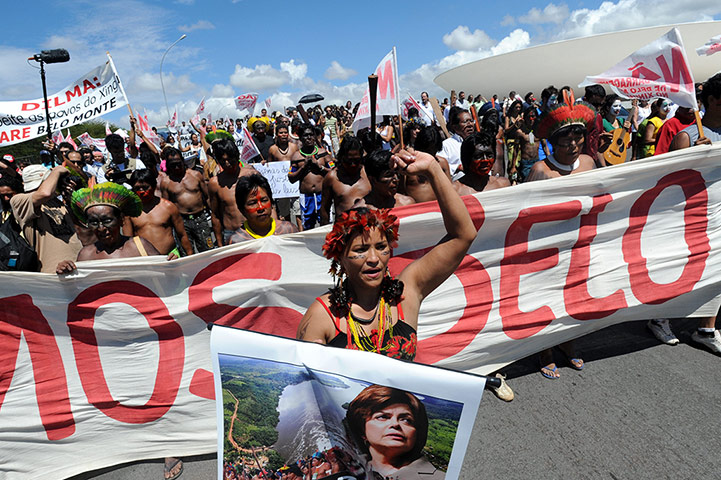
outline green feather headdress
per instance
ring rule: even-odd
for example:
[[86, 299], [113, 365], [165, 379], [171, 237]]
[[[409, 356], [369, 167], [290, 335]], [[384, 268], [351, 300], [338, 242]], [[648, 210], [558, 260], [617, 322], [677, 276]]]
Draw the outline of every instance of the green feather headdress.
[[142, 213], [142, 203], [139, 197], [135, 193], [121, 185], [111, 182], [107, 182], [96, 185], [91, 188], [83, 188], [72, 193], [71, 206], [74, 213], [84, 224], [87, 221], [86, 212], [89, 207], [102, 205], [115, 207], [119, 209], [122, 214], [127, 216], [136, 217]]
[[205, 136], [205, 139], [208, 144], [211, 144], [213, 141], [225, 138], [233, 140], [233, 135], [228, 132], [222, 129], [218, 129], [213, 132], [209, 133]]

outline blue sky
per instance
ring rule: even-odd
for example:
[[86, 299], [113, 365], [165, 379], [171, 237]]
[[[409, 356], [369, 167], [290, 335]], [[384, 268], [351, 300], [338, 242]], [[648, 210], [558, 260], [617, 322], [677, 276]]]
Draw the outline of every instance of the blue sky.
[[[237, 116], [231, 100], [234, 95], [258, 91], [261, 101], [270, 96], [273, 109], [293, 104], [305, 93], [321, 93], [331, 102], [359, 101], [365, 88], [367, 76], [393, 45], [397, 47], [401, 88], [417, 95], [424, 89], [439, 97], [448, 95], [433, 83], [433, 78], [448, 69], [478, 59], [552, 41], [633, 28], [683, 22], [721, 19], [721, 3], [716, 0], [687, 0], [665, 1], [637, 0], [562, 2], [531, 1], [497, 2], [472, 1], [356, 2], [332, 1], [169, 0], [161, 2], [144, 0], [103, 1], [67, 0], [62, 2], [34, 1], [31, 16], [26, 3], [10, 2], [5, 7], [4, 34], [0, 43], [0, 101], [42, 97], [39, 74], [24, 59], [45, 48], [66, 48], [71, 54], [71, 62], [47, 66], [48, 92], [55, 92], [104, 61], [106, 49], [111, 52], [133, 108], [146, 109], [152, 124], [164, 124], [166, 117], [159, 75], [160, 59], [167, 48], [184, 33], [188, 36], [169, 51], [163, 65], [163, 78], [171, 112], [176, 105], [182, 118], [190, 118], [203, 95], [212, 115]], [[109, 120], [125, 125], [125, 109], [106, 115]], [[496, 92], [476, 92], [489, 96]]]

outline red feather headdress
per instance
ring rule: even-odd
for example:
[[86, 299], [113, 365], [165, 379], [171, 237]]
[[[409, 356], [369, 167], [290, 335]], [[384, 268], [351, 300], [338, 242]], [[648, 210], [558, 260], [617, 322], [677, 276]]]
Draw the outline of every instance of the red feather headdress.
[[557, 105], [543, 115], [540, 119], [535, 129], [535, 133], [537, 137], [547, 139], [560, 129], [570, 125], [580, 125], [586, 127], [594, 120], [596, 113], [594, 108], [589, 104], [582, 102], [574, 105], [570, 105], [563, 103]]

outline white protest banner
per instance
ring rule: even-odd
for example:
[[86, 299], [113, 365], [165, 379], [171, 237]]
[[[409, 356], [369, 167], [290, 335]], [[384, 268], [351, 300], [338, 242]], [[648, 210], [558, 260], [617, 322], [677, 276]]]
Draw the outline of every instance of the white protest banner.
[[168, 123], [168, 127], [172, 129], [175, 129], [177, 120], [177, 109], [174, 111], [172, 116]]
[[697, 54], [700, 56], [704, 55], [708, 56], [720, 51], [721, 51], [721, 35], [713, 37], [704, 45], [696, 49]]
[[[317, 478], [375, 478], [381, 464], [379, 456], [387, 453], [398, 469], [392, 476], [399, 479], [426, 478], [458, 479], [483, 392], [485, 378], [398, 360], [367, 352], [337, 348], [220, 326], [212, 326], [211, 339], [218, 432], [218, 480], [225, 480], [224, 473], [236, 465], [253, 464], [269, 473], [282, 473], [302, 462], [310, 462], [311, 456], [319, 452], [330, 462], [329, 470], [317, 472]], [[401, 437], [390, 443], [385, 433], [373, 435], [370, 419], [392, 407], [384, 403], [390, 396], [403, 408], [398, 413], [402, 426], [404, 415], [412, 415], [413, 432], [426, 432], [417, 436], [404, 427], [390, 430]]]
[[[126, 104], [120, 85], [120, 79], [114, 72], [109, 61], [92, 70], [59, 92], [48, 96], [48, 104], [51, 127], [52, 131], [82, 123], [115, 110]], [[33, 139], [47, 134], [44, 99], [26, 101], [12, 101], [0, 102], [0, 146], [5, 146]]]
[[92, 137], [86, 132], [82, 134], [77, 138], [84, 144], [89, 147], [96, 147], [104, 153], [108, 153], [106, 148], [104, 139], [96, 139]]
[[[378, 76], [378, 83], [376, 109], [377, 118], [381, 119], [383, 115], [399, 115], [399, 95], [397, 77], [396, 48], [394, 47], [381, 61], [376, 68], [374, 74]], [[370, 95], [367, 87], [365, 93], [361, 100], [359, 108], [352, 124], [353, 132], [357, 133], [359, 129], [370, 127], [370, 120], [371, 116], [370, 107]]]
[[688, 63], [679, 30], [674, 28], [665, 35], [633, 53], [605, 72], [594, 76], [588, 76], [578, 87], [583, 87], [593, 84], [607, 85], [617, 94], [625, 98], [648, 99], [659, 97], [667, 98], [680, 106], [697, 109], [694, 82]]
[[[0, 478], [25, 479], [41, 471], [46, 478], [64, 478], [86, 471], [140, 459], [210, 453], [217, 449], [208, 322], [294, 338], [304, 311], [333, 284], [321, 249], [329, 226], [294, 234], [268, 237], [168, 261], [162, 256], [79, 262], [76, 274], [62, 277], [52, 274], [3, 272], [0, 283]], [[457, 271], [425, 299], [420, 310], [416, 361], [485, 375], [530, 354], [617, 323], [642, 319], [716, 315], [721, 301], [721, 173], [721, 145], [705, 145], [597, 170], [462, 197], [479, 233]], [[399, 241], [389, 265], [394, 276], [446, 235], [436, 203], [428, 202], [395, 209], [400, 220]]]
[[205, 97], [203, 97], [199, 103], [199, 104], [195, 112], [197, 116], [201, 115], [205, 110]]
[[253, 164], [254, 168], [267, 179], [271, 187], [274, 199], [299, 197], [299, 190], [300, 182], [290, 183], [288, 178], [288, 174], [290, 167], [290, 161], [277, 161], [273, 162], [268, 162], [264, 164]]
[[242, 148], [240, 152], [240, 161], [244, 164], [248, 164], [250, 160], [261, 154], [255, 143], [250, 133], [244, 125], [241, 131]]
[[254, 93], [250, 93], [246, 94], [240, 95], [235, 98], [235, 104], [237, 109], [241, 111], [247, 109], [252, 113], [255, 107], [258, 98], [258, 94]]

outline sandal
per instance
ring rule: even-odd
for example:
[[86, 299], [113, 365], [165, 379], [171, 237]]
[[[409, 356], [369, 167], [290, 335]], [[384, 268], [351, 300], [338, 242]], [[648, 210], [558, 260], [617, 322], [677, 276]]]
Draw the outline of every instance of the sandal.
[[[549, 365], [541, 367], [540, 373], [546, 378], [550, 379], [555, 380], [560, 378], [560, 376], [557, 372], [557, 366], [554, 364], [549, 364]], [[550, 365], [554, 365], [551, 369]]]
[[585, 365], [583, 359], [579, 358], [568, 358], [569, 363], [571, 367], [572, 368], [579, 371], [583, 370]]
[[166, 460], [164, 468], [164, 480], [174, 480], [178, 478], [183, 472], [183, 461], [179, 458], [175, 458], [173, 462], [169, 465]]

